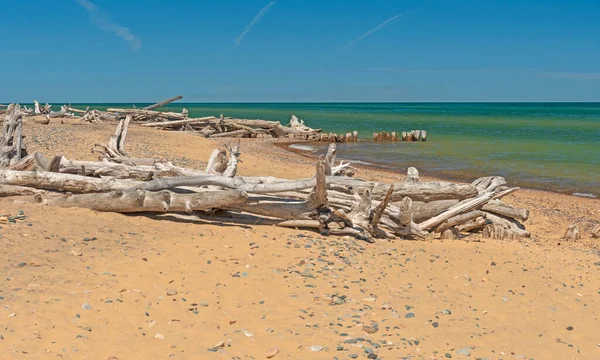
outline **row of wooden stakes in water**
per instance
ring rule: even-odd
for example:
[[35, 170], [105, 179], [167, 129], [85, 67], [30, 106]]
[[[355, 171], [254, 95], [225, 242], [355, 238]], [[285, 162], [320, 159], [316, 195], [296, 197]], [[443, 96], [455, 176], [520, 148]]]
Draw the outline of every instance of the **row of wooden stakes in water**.
[[427, 141], [427, 130], [413, 130], [411, 131], [403, 131], [402, 133], [392, 132], [377, 132], [373, 133], [373, 141], [405, 141], [409, 142], [416, 141], [414, 142], [423, 141]]
[[[354, 142], [358, 142], [358, 133], [356, 130], [345, 134], [325, 133], [318, 132], [307, 134], [298, 134], [293, 136], [294, 138], [319, 142], [334, 142], [339, 143]], [[382, 141], [427, 141], [427, 130], [411, 130], [413, 131], [399, 133], [395, 132], [375, 132], [373, 135], [373, 141], [379, 142]]]

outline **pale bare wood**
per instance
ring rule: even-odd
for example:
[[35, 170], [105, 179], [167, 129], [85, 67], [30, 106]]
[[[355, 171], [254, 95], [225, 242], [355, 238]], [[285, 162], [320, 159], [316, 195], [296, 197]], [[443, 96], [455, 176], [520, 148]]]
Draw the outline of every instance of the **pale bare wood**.
[[483, 204], [482, 210], [518, 220], [523, 222], [527, 220], [530, 214], [529, 210], [521, 209], [506, 204], [499, 200], [492, 200], [484, 205]]
[[0, 185], [0, 197], [17, 196], [26, 196], [31, 195], [44, 194], [45, 191], [29, 187], [18, 186], [10, 185]]
[[163, 101], [162, 101], [146, 107], [142, 108], [142, 110], [152, 110], [156, 108], [158, 108], [171, 103], [178, 100], [183, 98], [183, 96], [181, 95], [179, 95]]
[[486, 224], [486, 221], [484, 217], [478, 217], [478, 218], [471, 220], [466, 223], [462, 225], [458, 226], [458, 230], [464, 232], [469, 232], [475, 230], [479, 230], [483, 228]]
[[516, 190], [515, 188], [497, 194], [490, 192], [484, 193], [472, 199], [465, 200], [452, 207], [446, 211], [438, 215], [419, 224], [420, 229], [427, 230], [437, 226], [447, 220], [455, 216], [469, 211], [478, 208], [492, 199], [496, 197], [501, 197]]
[[407, 171], [407, 177], [405, 181], [409, 183], [416, 183], [420, 182], [420, 179], [418, 170], [414, 167], [409, 167]]
[[327, 206], [327, 198], [326, 183], [324, 171], [325, 165], [320, 161], [316, 165], [315, 186], [309, 195], [306, 200], [292, 200], [280, 197], [272, 196], [249, 196], [246, 203], [229, 206], [228, 209], [246, 212], [263, 216], [267, 216], [280, 219], [311, 219], [311, 212], [316, 209]]
[[371, 225], [375, 227], [378, 226], [379, 223], [384, 212], [390, 201], [394, 189], [394, 185], [393, 184], [389, 186], [389, 189], [386, 195], [382, 201], [377, 205], [373, 212], [372, 216]]
[[567, 229], [564, 235], [563, 234], [563, 239], [568, 240], [577, 240], [581, 239], [581, 236], [579, 228], [577, 224], [571, 224]]
[[137, 120], [151, 118], [162, 118], [180, 120], [184, 120], [185, 116], [181, 113], [167, 112], [162, 112], [149, 110], [135, 109], [108, 108], [106, 112], [112, 113], [116, 113], [120, 115], [130, 115], [134, 116], [136, 121]]
[[523, 237], [529, 237], [530, 233], [524, 228], [524, 226], [513, 219], [507, 218], [491, 213], [485, 212], [486, 216], [486, 221], [495, 224], [499, 225], [503, 227], [509, 231], [504, 235], [509, 239], [513, 239]]
[[231, 147], [227, 146], [226, 147], [229, 153], [229, 160], [226, 168], [223, 174], [224, 177], [233, 178], [237, 173], [237, 165], [239, 161], [240, 155], [240, 143], [239, 139], [237, 144]]
[[486, 214], [481, 211], [477, 210], [466, 213], [452, 217], [440, 224], [435, 230], [435, 232], [442, 233], [448, 229], [458, 225], [462, 225], [474, 219], [479, 217], [486, 218]]
[[413, 202], [410, 197], [406, 197], [402, 199], [399, 205], [398, 214], [397, 216], [398, 224], [394, 231], [398, 235], [404, 237], [415, 238], [413, 237], [422, 238], [428, 238], [428, 233], [422, 229], [419, 225], [414, 222], [413, 217]]
[[33, 155], [27, 155], [19, 161], [11, 165], [6, 169], [10, 170], [25, 171], [34, 170], [36, 167], [36, 163], [35, 159]]
[[[440, 214], [445, 211], [449, 208], [459, 203], [458, 198], [453, 200], [437, 200], [429, 202], [413, 201], [412, 206], [413, 213], [413, 217], [414, 221], [418, 223], [433, 217]], [[399, 205], [396, 201], [395, 205]]]
[[457, 240], [460, 238], [460, 234], [458, 232], [455, 228], [447, 228], [449, 229], [445, 229], [440, 235], [440, 239], [445, 240]]
[[221, 208], [238, 203], [244, 203], [247, 198], [244, 192], [233, 190], [210, 191], [187, 194], [180, 194], [165, 190], [157, 192], [152, 192], [140, 190], [129, 192], [115, 191], [104, 193], [74, 195], [70, 194], [56, 198], [44, 199], [40, 197], [38, 200], [48, 205], [66, 207], [79, 207], [91, 209], [97, 211], [125, 213], [140, 212], [189, 212], [217, 208]]
[[167, 121], [152, 122], [148, 123], [144, 123], [139, 126], [143, 127], [171, 127], [189, 124], [196, 124], [209, 123], [218, 119], [213, 116], [206, 116], [208, 117], [195, 118], [179, 120]]
[[116, 190], [123, 190], [139, 184], [139, 182], [124, 179], [104, 178], [95, 178], [77, 175], [47, 172], [27, 171], [0, 170], [0, 184], [11, 185], [15, 185], [49, 190], [66, 191], [77, 193], [106, 192]]
[[227, 167], [227, 159], [226, 151], [218, 149], [214, 149], [212, 152], [205, 170], [206, 174], [222, 174]]

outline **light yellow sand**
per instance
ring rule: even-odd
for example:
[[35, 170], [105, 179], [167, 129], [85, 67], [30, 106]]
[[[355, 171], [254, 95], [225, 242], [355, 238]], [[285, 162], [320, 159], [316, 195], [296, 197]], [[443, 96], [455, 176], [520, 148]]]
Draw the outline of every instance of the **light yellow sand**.
[[[94, 212], [83, 209], [64, 209], [39, 206], [26, 198], [0, 198], [0, 213], [16, 215], [22, 210], [27, 219], [2, 226], [0, 261], [0, 359], [233, 359], [264, 359], [266, 352], [275, 347], [280, 350], [274, 359], [348, 359], [352, 353], [365, 360], [367, 347], [382, 359], [468, 359], [600, 359], [600, 259], [597, 249], [598, 240], [589, 239], [589, 228], [600, 220], [600, 201], [523, 189], [507, 200], [533, 212], [526, 224], [534, 237], [521, 242], [395, 241], [371, 244], [348, 238], [324, 237], [312, 232], [264, 226], [235, 226]], [[26, 124], [30, 152], [43, 151], [48, 155], [61, 153], [69, 158], [95, 159], [89, 150], [94, 142], [105, 142], [115, 126], [61, 124], [57, 120], [48, 126]], [[128, 149], [135, 156], [160, 156], [173, 159], [176, 164], [201, 168], [217, 143], [190, 134], [131, 128]], [[313, 172], [312, 160], [263, 144], [243, 142], [241, 175], [269, 175], [292, 178], [310, 177]], [[566, 242], [559, 240], [568, 224], [578, 220], [584, 232], [582, 241]], [[356, 177], [392, 180], [400, 175], [361, 169]], [[456, 354], [458, 349], [469, 347], [470, 356]], [[224, 341], [215, 353], [207, 350]], [[86, 302], [92, 309], [82, 309]]]

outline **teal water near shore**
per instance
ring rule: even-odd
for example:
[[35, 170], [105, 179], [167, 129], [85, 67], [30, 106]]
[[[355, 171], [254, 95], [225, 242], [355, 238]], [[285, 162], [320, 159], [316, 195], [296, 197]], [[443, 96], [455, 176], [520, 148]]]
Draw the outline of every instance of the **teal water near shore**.
[[[423, 173], [452, 179], [471, 180], [479, 176], [495, 174], [506, 177], [510, 184], [524, 187], [569, 193], [580, 193], [600, 196], [600, 103], [318, 103], [210, 104], [177, 102], [160, 109], [180, 112], [183, 107], [187, 108], [191, 117], [223, 114], [232, 117], [274, 120], [287, 124], [291, 115], [295, 114], [313, 128], [322, 128], [327, 132], [343, 133], [357, 130], [361, 139], [369, 140], [375, 131], [402, 131], [416, 129], [428, 130], [428, 141], [424, 143], [375, 143], [364, 141], [354, 144], [340, 144], [338, 153], [341, 158], [360, 161], [389, 169], [404, 171], [409, 166], [415, 166]], [[123, 107], [123, 104], [92, 104], [93, 108]], [[322, 151], [328, 144], [315, 144], [313, 148]], [[147, 104], [135, 104], [141, 108]]]

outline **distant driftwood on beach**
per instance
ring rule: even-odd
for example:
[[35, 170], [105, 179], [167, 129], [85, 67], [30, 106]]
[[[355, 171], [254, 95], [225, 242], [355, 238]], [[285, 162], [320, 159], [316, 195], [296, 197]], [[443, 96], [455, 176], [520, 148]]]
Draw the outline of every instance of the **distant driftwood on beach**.
[[36, 103], [35, 109], [23, 109], [17, 104], [10, 104], [5, 112], [0, 160], [0, 193], [4, 195], [35, 195], [40, 203], [56, 206], [89, 208], [97, 211], [186, 214], [192, 214], [208, 221], [250, 224], [268, 224], [286, 227], [315, 229], [326, 235], [350, 235], [369, 240], [376, 238], [430, 239], [434, 238], [457, 239], [474, 234], [492, 239], [514, 239], [530, 236], [522, 223], [528, 219], [529, 211], [511, 206], [500, 200], [519, 189], [507, 186], [504, 178], [497, 176], [479, 178], [471, 184], [421, 181], [417, 169], [410, 167], [405, 181], [388, 184], [351, 178], [355, 170], [347, 163], [336, 163], [337, 148], [335, 143], [330, 144], [327, 154], [316, 162], [314, 177], [297, 180], [268, 177], [251, 177], [238, 174], [241, 152], [240, 145], [213, 150], [205, 170], [179, 167], [166, 160], [131, 156], [126, 150], [127, 133], [134, 122], [139, 126], [165, 128], [197, 126], [209, 136], [235, 131], [263, 134], [274, 132], [275, 136], [318, 134], [320, 129], [310, 129], [294, 116], [289, 126], [262, 120], [246, 120], [209, 117], [188, 120], [186, 109], [181, 113], [159, 112], [152, 109], [175, 98], [141, 109], [110, 109], [90, 115], [93, 111], [75, 109], [65, 105], [55, 117], [76, 116], [85, 121], [100, 121], [104, 118], [118, 120], [115, 133], [103, 144], [95, 144], [93, 151], [99, 155], [98, 162], [67, 159], [59, 154], [48, 157], [41, 153], [28, 154], [23, 137], [23, 116], [32, 112], [46, 112], [46, 119], [52, 119], [52, 111]]

